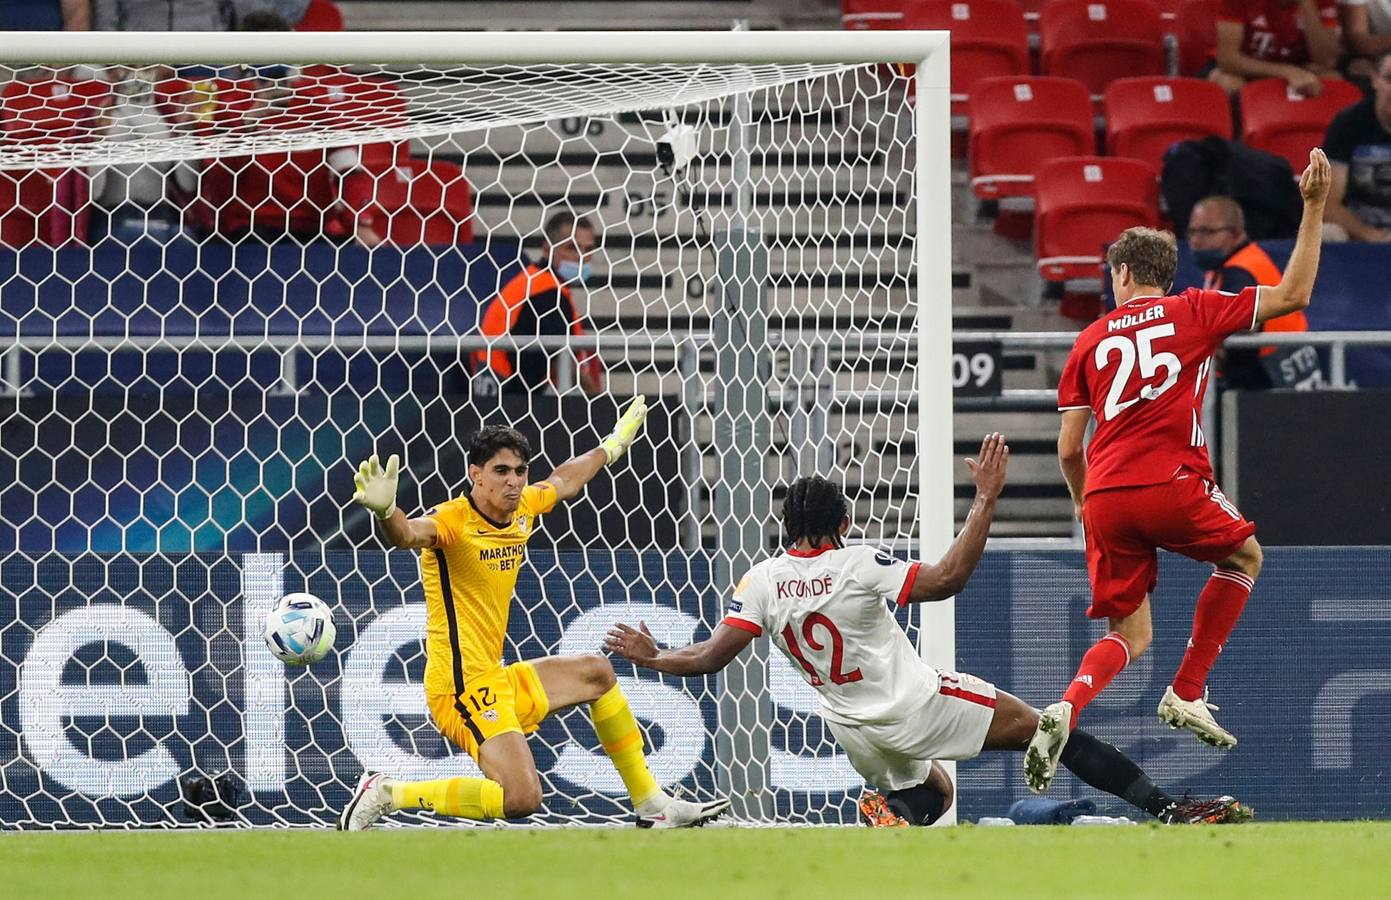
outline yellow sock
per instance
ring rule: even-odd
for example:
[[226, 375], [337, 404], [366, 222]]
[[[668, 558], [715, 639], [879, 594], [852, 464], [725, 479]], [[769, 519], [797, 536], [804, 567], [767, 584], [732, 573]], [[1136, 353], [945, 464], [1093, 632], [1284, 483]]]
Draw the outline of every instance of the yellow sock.
[[662, 792], [645, 760], [643, 736], [620, 688], [616, 685], [591, 704], [593, 725], [603, 747], [613, 762], [635, 806], [639, 807]]
[[501, 818], [503, 814], [503, 787], [496, 782], [485, 778], [457, 777], [430, 781], [410, 782], [395, 782], [391, 787], [393, 804], [396, 809], [427, 809], [441, 815], [474, 819]]

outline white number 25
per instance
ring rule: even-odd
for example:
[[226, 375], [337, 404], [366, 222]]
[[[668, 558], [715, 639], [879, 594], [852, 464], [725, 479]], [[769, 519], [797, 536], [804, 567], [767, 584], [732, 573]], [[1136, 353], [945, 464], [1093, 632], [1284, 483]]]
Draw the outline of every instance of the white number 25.
[[[1113, 335], [1100, 342], [1095, 350], [1095, 365], [1099, 372], [1111, 364], [1112, 350], [1118, 353], [1118, 370], [1110, 385], [1101, 420], [1108, 421], [1141, 400], [1154, 400], [1168, 390], [1177, 382], [1181, 369], [1181, 362], [1175, 354], [1168, 352], [1154, 352], [1153, 341], [1175, 335], [1175, 324], [1169, 323], [1141, 329], [1132, 338], [1125, 335]], [[1165, 378], [1157, 385], [1150, 383], [1142, 385], [1137, 396], [1125, 401], [1120, 399], [1129, 386], [1137, 361], [1137, 351], [1140, 378], [1153, 379], [1162, 367], [1165, 371]]]

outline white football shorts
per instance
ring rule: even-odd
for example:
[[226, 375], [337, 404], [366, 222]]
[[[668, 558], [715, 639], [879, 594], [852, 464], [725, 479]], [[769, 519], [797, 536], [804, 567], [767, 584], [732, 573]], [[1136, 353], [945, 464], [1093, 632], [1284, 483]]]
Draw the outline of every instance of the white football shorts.
[[939, 671], [937, 688], [920, 707], [894, 722], [856, 725], [825, 721], [854, 768], [870, 784], [885, 792], [917, 786], [927, 780], [932, 760], [959, 760], [973, 758], [980, 753], [995, 712], [996, 690], [994, 685], [969, 674]]

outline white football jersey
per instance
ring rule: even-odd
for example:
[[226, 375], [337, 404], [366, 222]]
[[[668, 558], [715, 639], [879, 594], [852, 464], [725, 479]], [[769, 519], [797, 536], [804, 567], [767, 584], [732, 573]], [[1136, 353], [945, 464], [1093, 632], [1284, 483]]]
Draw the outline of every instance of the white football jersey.
[[904, 562], [875, 547], [855, 546], [804, 553], [793, 550], [755, 565], [736, 587], [724, 623], [761, 636], [766, 632], [806, 681], [818, 690], [824, 718], [844, 724], [870, 724], [894, 721], [919, 706], [938, 690], [938, 672], [923, 661], [888, 607], [888, 602], [905, 603], [921, 564]]

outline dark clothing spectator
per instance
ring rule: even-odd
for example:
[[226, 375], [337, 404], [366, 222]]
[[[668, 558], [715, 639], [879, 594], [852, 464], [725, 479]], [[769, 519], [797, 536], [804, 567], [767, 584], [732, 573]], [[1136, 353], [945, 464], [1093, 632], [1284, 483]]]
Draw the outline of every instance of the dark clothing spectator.
[[223, 31], [232, 29], [235, 25], [239, 5], [233, 0], [93, 0], [93, 29], [111, 31]]
[[[532, 336], [582, 336], [585, 332], [568, 285], [560, 283], [550, 269], [530, 264], [510, 280], [484, 308], [479, 328], [481, 334], [494, 337], [510, 335], [520, 338]], [[543, 388], [553, 382], [552, 361], [557, 352], [539, 348], [518, 351], [475, 351], [472, 356], [476, 375], [491, 376], [505, 388], [515, 387], [529, 391]], [[600, 380], [597, 357], [591, 352], [581, 352], [579, 356], [582, 382], [588, 387], [592, 380], [596, 394]]]
[[[1391, 240], [1391, 80], [1378, 74], [1373, 80], [1382, 84], [1378, 97], [1366, 100], [1340, 112], [1331, 123], [1325, 135], [1324, 148], [1334, 169], [1334, 178], [1325, 213], [1326, 222], [1337, 228], [1325, 228], [1330, 239], [1385, 242]], [[1384, 58], [1380, 66], [1391, 76], [1391, 58]]]
[[[1277, 285], [1283, 274], [1264, 249], [1249, 240], [1245, 228], [1245, 218], [1241, 206], [1231, 197], [1215, 195], [1202, 199], [1192, 210], [1186, 232], [1195, 263], [1205, 272], [1202, 288], [1237, 293], [1248, 287]], [[1225, 386], [1253, 389], [1267, 389], [1277, 384], [1270, 374], [1272, 365], [1278, 367], [1287, 348], [1267, 347], [1224, 350], [1218, 366]], [[1260, 330], [1267, 332], [1308, 332], [1308, 322], [1302, 310], [1264, 322]]]
[[[302, 20], [310, 4], [310, 0], [249, 0], [255, 8], [276, 14], [286, 22], [292, 28]], [[244, 9], [243, 13], [249, 13], [251, 9]]]
[[91, 26], [91, 0], [5, 0], [0, 6], [0, 30], [42, 31], [47, 30], [89, 30]]
[[[583, 336], [585, 332], [581, 316], [572, 294], [572, 287], [583, 286], [588, 279], [588, 267], [585, 260], [597, 245], [597, 232], [591, 220], [563, 211], [552, 216], [543, 228], [545, 238], [539, 263], [528, 264], [483, 307], [478, 332], [488, 337]], [[551, 366], [562, 358], [557, 352], [531, 347], [516, 353], [505, 351], [477, 351], [471, 354], [474, 393], [481, 396], [490, 394], [498, 384], [504, 391], [519, 390], [532, 391], [566, 387]], [[592, 351], [581, 351], [574, 356], [578, 360], [577, 383], [586, 394], [595, 395], [603, 391], [603, 374], [598, 356]]]

